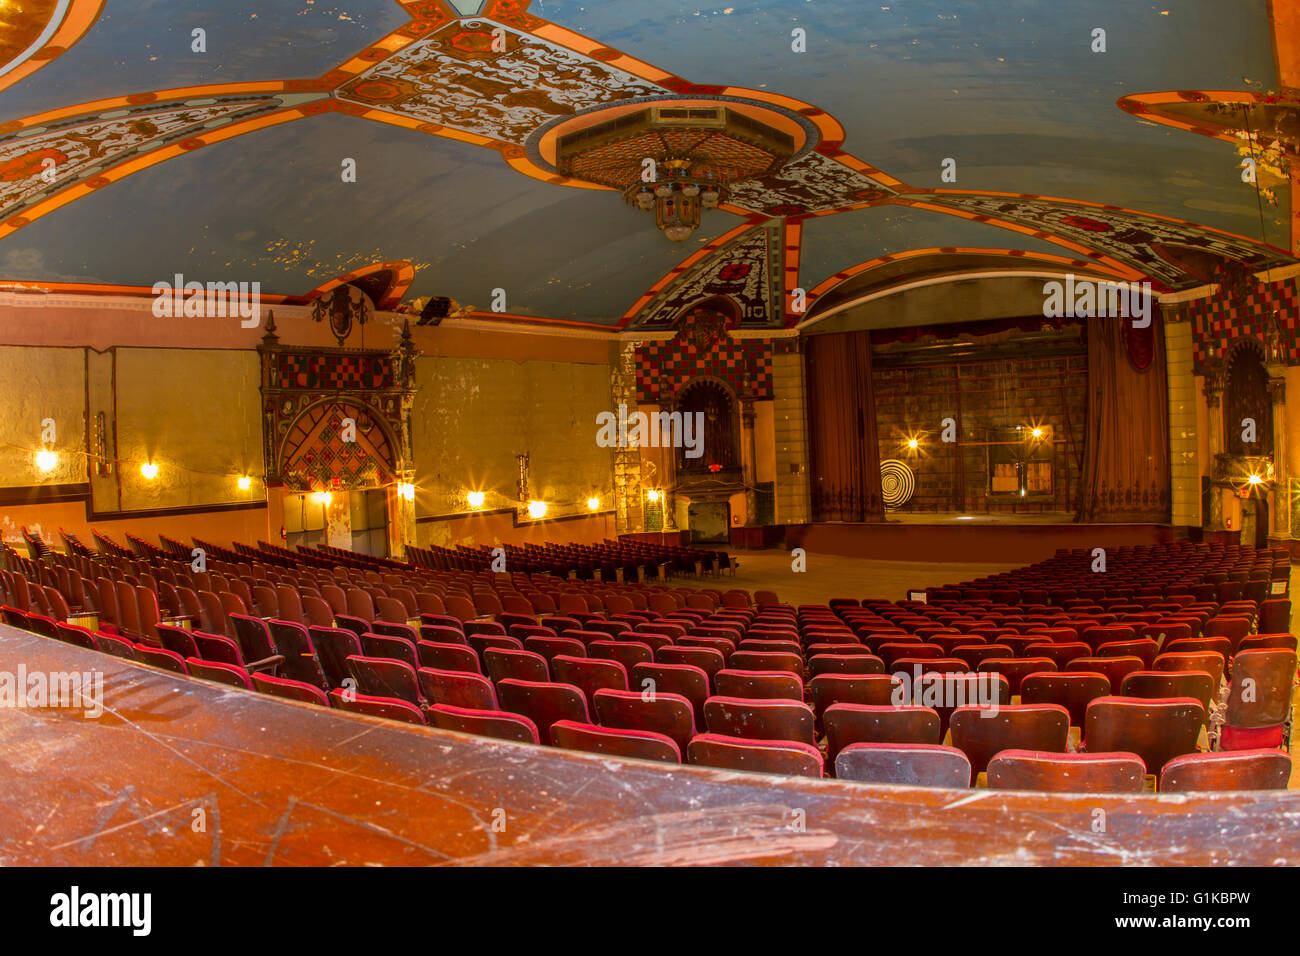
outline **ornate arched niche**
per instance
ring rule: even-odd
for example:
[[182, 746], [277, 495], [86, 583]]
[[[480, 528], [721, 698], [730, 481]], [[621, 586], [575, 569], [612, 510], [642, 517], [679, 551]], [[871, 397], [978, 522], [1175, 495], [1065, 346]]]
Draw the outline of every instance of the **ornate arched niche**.
[[1273, 458], [1274, 453], [1272, 400], [1269, 387], [1269, 376], [1263, 344], [1251, 336], [1235, 339], [1225, 359], [1224, 391], [1225, 427], [1225, 448], [1228, 454], [1240, 458]]
[[280, 343], [272, 321], [258, 350], [261, 358], [265, 449], [268, 482], [279, 483], [292, 490], [363, 490], [408, 480], [414, 468], [410, 452], [409, 414], [414, 398], [414, 348], [407, 327], [397, 350], [378, 350], [285, 346]]
[[702, 453], [697, 457], [688, 457], [686, 448], [677, 448], [676, 463], [680, 475], [713, 472], [727, 472], [741, 467], [740, 422], [740, 407], [732, 391], [720, 381], [707, 377], [701, 377], [693, 380], [681, 389], [674, 402], [673, 411], [681, 414], [684, 428], [688, 416], [692, 416], [691, 422], [699, 421], [702, 427], [695, 434], [696, 440], [702, 443]]

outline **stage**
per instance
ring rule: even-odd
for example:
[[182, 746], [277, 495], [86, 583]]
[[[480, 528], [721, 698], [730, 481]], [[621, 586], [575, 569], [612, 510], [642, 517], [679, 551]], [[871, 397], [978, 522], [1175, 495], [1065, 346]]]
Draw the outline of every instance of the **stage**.
[[[1067, 515], [892, 515], [882, 523], [816, 523], [784, 526], [782, 536], [771, 535], [773, 528], [733, 530], [765, 532], [766, 547], [802, 548], [811, 553], [905, 562], [1028, 564], [1052, 557], [1059, 549], [1112, 548], [1172, 542], [1179, 530], [1164, 524], [1077, 524]], [[733, 546], [744, 547], [746, 542], [733, 539]]]

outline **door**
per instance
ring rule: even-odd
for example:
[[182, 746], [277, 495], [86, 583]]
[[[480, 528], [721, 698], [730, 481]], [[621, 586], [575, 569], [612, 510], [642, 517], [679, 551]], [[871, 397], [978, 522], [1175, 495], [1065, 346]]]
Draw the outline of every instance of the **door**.
[[327, 506], [318, 501], [310, 494], [287, 494], [284, 499], [284, 524], [286, 535], [284, 546], [295, 551], [298, 546], [312, 547], [327, 544]]
[[726, 500], [711, 502], [691, 502], [688, 509], [688, 518], [692, 543], [725, 543], [729, 541], [730, 521], [730, 505]]
[[349, 497], [352, 543], [351, 550], [358, 553], [380, 557], [388, 557], [388, 510], [386, 489], [379, 489], [351, 492]]

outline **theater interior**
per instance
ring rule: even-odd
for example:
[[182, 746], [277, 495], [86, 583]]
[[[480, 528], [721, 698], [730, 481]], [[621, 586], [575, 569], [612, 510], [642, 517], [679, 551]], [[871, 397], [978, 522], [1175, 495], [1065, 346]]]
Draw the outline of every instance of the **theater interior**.
[[1291, 743], [1297, 660], [1290, 587], [1300, 536], [1300, 0], [892, 0], [728, 0], [733, 6], [625, 0], [26, 0], [0, 4], [0, 844], [0, 862], [20, 866], [803, 865], [1199, 865], [1296, 863], [1300, 850]]

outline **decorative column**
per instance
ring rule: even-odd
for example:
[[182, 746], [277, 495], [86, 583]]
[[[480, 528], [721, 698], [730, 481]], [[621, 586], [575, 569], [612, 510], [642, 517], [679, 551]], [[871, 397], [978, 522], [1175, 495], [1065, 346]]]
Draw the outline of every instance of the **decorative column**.
[[[643, 508], [641, 494], [640, 448], [616, 446], [613, 451], [614, 504], [617, 535], [638, 532], [644, 529]], [[622, 406], [630, 417], [637, 409], [636, 372], [637, 364], [635, 342], [616, 343], [612, 348], [611, 395], [615, 415]]]
[[[675, 519], [675, 490], [677, 482], [676, 472], [678, 449], [674, 447], [661, 449], [661, 458], [663, 473], [661, 481], [662, 493], [661, 507], [662, 511], [662, 532], [675, 534], [678, 530]], [[663, 410], [671, 415], [676, 409], [676, 398], [663, 405]]]
[[[405, 484], [414, 488], [416, 478], [411, 430], [411, 414], [417, 389], [416, 383], [415, 360], [419, 352], [415, 347], [408, 317], [404, 322], [399, 344], [393, 355], [394, 367], [394, 384], [400, 388], [399, 447], [396, 452], [398, 470], [396, 475], [399, 486]], [[417, 539], [415, 496], [408, 500], [397, 489], [389, 495], [389, 509], [390, 519], [388, 527], [389, 553], [400, 561], [405, 558], [407, 544], [414, 544]]]
[[741, 399], [741, 417], [742, 429], [741, 444], [743, 481], [745, 486], [746, 518], [746, 526], [752, 527], [757, 525], [756, 466], [755, 421], [756, 417], [754, 401], [750, 396]]
[[414, 472], [402, 472], [397, 475], [398, 487], [390, 487], [387, 498], [390, 518], [388, 525], [388, 543], [390, 556], [398, 560], [405, 560], [406, 545], [416, 543], [416, 514], [414, 496], [409, 500], [401, 494], [401, 486], [408, 484], [414, 487]]
[[[1225, 372], [1221, 363], [1206, 367], [1203, 389], [1208, 409], [1208, 461], [1212, 470], [1211, 479], [1217, 479], [1219, 455], [1223, 453], [1224, 440], [1222, 398], [1225, 382]], [[1206, 532], [1220, 532], [1224, 530], [1224, 514], [1221, 488], [1212, 483], [1209, 498], [1210, 513], [1203, 516], [1203, 527]]]
[[1270, 538], [1280, 541], [1289, 539], [1291, 534], [1291, 515], [1290, 486], [1287, 464], [1286, 435], [1286, 365], [1275, 365], [1270, 362], [1267, 367], [1269, 375], [1268, 388], [1272, 406], [1273, 428], [1273, 461], [1272, 492], [1270, 506], [1270, 518], [1272, 523]]

